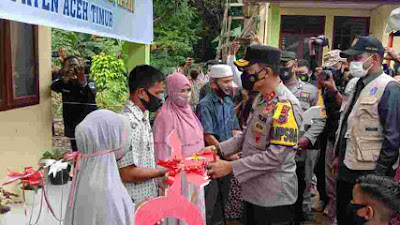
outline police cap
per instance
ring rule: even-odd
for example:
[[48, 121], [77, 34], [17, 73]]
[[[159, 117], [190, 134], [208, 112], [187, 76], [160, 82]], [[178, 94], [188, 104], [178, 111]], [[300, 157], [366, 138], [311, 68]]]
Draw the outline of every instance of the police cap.
[[249, 45], [246, 50], [246, 53], [244, 59], [240, 59], [236, 61], [235, 60], [235, 65], [239, 67], [246, 67], [256, 63], [264, 63], [270, 65], [279, 65], [281, 61], [281, 50], [277, 48], [271, 46], [263, 45]]

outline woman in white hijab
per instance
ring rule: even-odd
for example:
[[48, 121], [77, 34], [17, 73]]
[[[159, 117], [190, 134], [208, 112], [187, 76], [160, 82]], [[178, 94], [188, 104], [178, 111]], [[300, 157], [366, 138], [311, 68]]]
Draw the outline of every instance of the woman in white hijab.
[[126, 154], [129, 149], [130, 126], [127, 118], [107, 110], [98, 110], [91, 113], [77, 126], [75, 134], [79, 152], [75, 154], [77, 172], [75, 174], [76, 181], [73, 181], [64, 225], [130, 225], [134, 224], [134, 215], [135, 207], [131, 199], [120, 178], [117, 162]]

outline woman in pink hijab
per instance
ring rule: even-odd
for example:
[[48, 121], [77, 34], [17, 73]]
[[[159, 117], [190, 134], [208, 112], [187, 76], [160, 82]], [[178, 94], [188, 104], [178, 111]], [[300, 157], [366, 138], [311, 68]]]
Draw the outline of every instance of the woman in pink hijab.
[[[153, 128], [155, 152], [156, 161], [165, 160], [171, 156], [171, 151], [166, 142], [167, 137], [174, 129], [178, 134], [182, 144], [182, 156], [191, 155], [204, 148], [203, 129], [200, 122], [191, 108], [189, 102], [191, 95], [191, 86], [189, 81], [186, 76], [178, 73], [173, 74], [168, 76], [166, 80], [167, 94], [167, 98], [156, 118]], [[199, 209], [203, 216], [203, 220], [205, 225], [205, 215], [204, 192], [203, 188], [200, 188], [195, 185], [187, 183], [186, 181], [182, 180], [182, 194], [194, 203]], [[163, 224], [173, 225], [184, 224], [175, 219], [168, 219], [163, 222]]]

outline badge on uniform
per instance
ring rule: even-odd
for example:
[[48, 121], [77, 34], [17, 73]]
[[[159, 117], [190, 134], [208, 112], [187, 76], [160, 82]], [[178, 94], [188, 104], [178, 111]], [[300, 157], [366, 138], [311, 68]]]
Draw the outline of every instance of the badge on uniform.
[[296, 146], [298, 141], [298, 126], [296, 121], [291, 103], [287, 101], [282, 102], [277, 102], [276, 107], [273, 117], [273, 125], [272, 123], [273, 133], [272, 138], [270, 142], [271, 144], [289, 146]]
[[262, 110], [262, 114], [265, 115], [267, 115], [273, 110], [274, 106], [271, 102], [270, 104], [266, 104], [268, 105]]
[[300, 100], [308, 102], [306, 101], [309, 101], [310, 97], [310, 93], [306, 92], [301, 92], [300, 95]]
[[254, 140], [256, 145], [260, 145], [261, 143], [261, 139], [262, 135], [260, 134], [265, 133], [266, 133], [266, 129], [265, 124], [261, 124], [263, 123], [257, 121], [257, 122], [254, 123], [254, 138], [255, 138]]
[[370, 97], [371, 96], [375, 95], [378, 90], [378, 89], [379, 88], [375, 87], [371, 89], [369, 95], [370, 93]]

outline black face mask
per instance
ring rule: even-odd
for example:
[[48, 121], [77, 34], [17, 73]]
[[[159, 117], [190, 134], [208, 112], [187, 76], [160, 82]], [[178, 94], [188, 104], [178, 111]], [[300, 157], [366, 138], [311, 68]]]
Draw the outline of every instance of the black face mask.
[[297, 74], [297, 77], [304, 82], [308, 82], [309, 80], [309, 74]]
[[360, 204], [356, 204], [351, 202], [350, 203], [348, 207], [348, 211], [349, 215], [352, 215], [353, 220], [354, 224], [361, 225], [365, 224], [365, 223], [369, 221], [363, 217], [358, 216], [357, 213], [358, 210], [366, 207], [367, 205]]
[[244, 89], [249, 91], [253, 91], [254, 85], [257, 81], [262, 80], [266, 78], [266, 76], [260, 79], [258, 78], [258, 74], [262, 72], [265, 69], [262, 69], [262, 70], [254, 74], [249, 74], [245, 71], [242, 73], [241, 77], [242, 85]]
[[142, 103], [145, 107], [145, 108], [151, 112], [156, 112], [162, 105], [162, 100], [156, 97], [146, 90], [145, 91], [146, 93], [149, 97], [150, 98], [149, 101], [146, 101], [142, 99], [140, 99]]
[[292, 67], [281, 67], [280, 72], [280, 77], [282, 81], [286, 81], [290, 80], [293, 74], [292, 71]]

